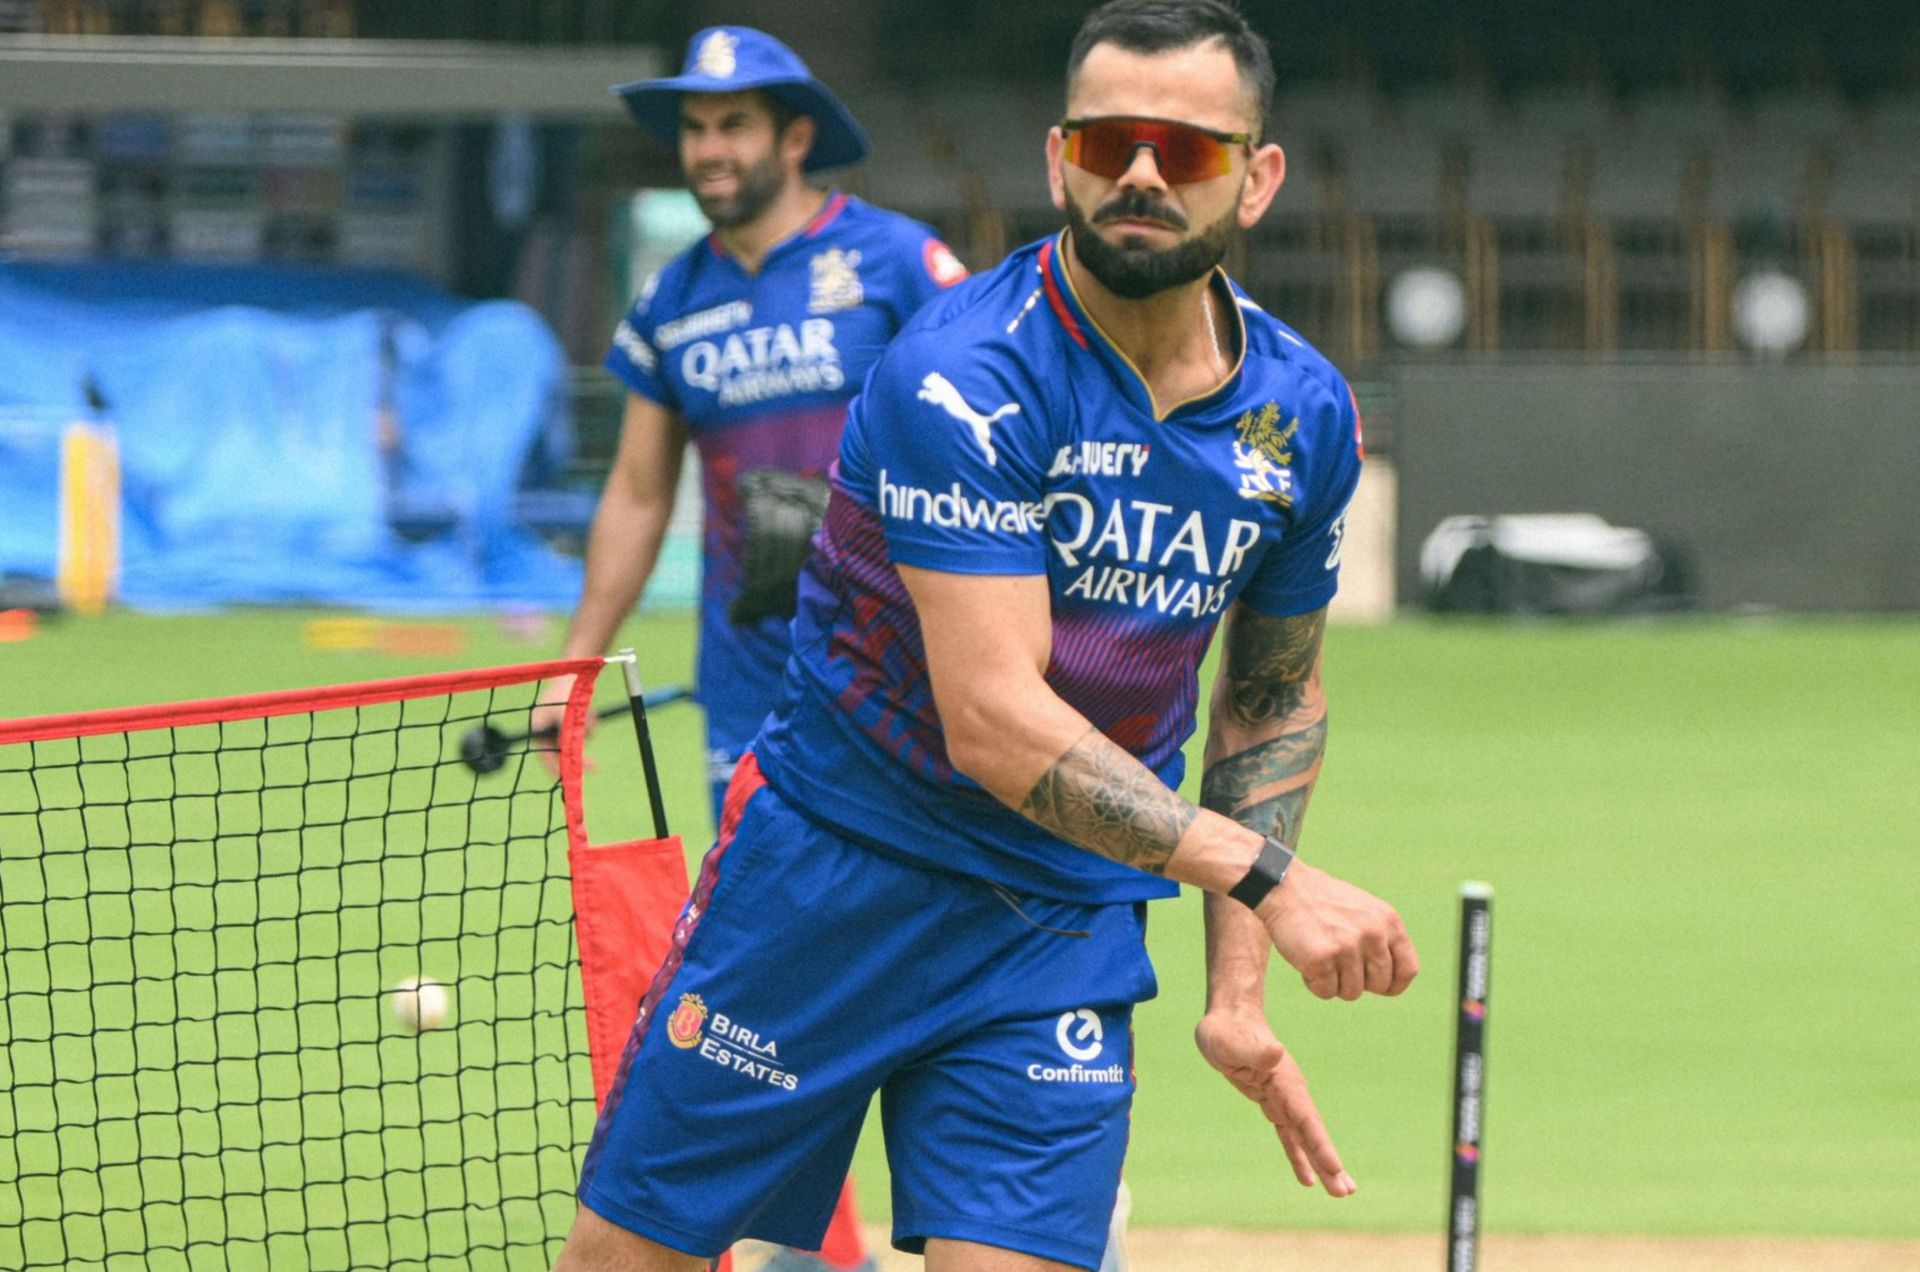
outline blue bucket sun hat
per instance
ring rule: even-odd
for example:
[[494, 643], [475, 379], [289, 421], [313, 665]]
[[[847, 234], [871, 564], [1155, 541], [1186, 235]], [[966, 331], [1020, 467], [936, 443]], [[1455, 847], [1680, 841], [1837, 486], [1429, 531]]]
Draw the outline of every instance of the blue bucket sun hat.
[[815, 140], [802, 168], [807, 172], [857, 163], [869, 152], [868, 138], [850, 112], [828, 88], [813, 78], [805, 63], [781, 41], [761, 31], [743, 26], [716, 26], [701, 31], [690, 41], [681, 75], [615, 86], [632, 116], [667, 147], [678, 144], [681, 93], [722, 93], [759, 90], [815, 121]]

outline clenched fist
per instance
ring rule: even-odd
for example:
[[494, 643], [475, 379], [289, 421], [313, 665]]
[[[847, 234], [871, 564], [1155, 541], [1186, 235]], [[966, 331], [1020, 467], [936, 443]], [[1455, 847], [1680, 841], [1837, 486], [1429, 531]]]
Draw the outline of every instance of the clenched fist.
[[1255, 911], [1280, 955], [1299, 972], [1308, 989], [1318, 997], [1356, 1000], [1365, 992], [1392, 996], [1401, 993], [1419, 972], [1418, 955], [1395, 908], [1364, 890], [1296, 860], [1282, 884], [1271, 891]]

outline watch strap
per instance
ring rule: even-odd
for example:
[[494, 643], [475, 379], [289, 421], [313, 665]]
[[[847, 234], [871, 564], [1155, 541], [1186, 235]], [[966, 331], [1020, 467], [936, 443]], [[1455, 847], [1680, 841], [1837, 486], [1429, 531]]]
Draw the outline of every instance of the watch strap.
[[1256, 859], [1244, 877], [1226, 894], [1251, 909], [1257, 907], [1273, 889], [1281, 884], [1296, 855], [1283, 844], [1267, 836]]

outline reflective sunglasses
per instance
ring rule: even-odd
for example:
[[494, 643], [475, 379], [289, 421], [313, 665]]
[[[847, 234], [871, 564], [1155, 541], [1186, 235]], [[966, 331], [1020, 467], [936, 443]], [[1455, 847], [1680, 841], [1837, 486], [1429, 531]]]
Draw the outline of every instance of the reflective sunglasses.
[[1131, 167], [1139, 147], [1151, 148], [1162, 178], [1170, 184], [1188, 184], [1226, 175], [1231, 171], [1233, 147], [1250, 145], [1251, 133], [1227, 133], [1177, 121], [1149, 117], [1111, 116], [1062, 120], [1059, 125], [1065, 137], [1063, 156], [1065, 161], [1104, 179], [1118, 179]]

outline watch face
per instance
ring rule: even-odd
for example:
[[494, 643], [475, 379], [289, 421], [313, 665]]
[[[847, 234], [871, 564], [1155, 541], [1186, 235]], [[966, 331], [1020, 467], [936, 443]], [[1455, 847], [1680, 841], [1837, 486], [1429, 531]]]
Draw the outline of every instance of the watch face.
[[1268, 836], [1246, 875], [1227, 894], [1250, 908], [1256, 907], [1283, 879], [1296, 856], [1282, 843]]

